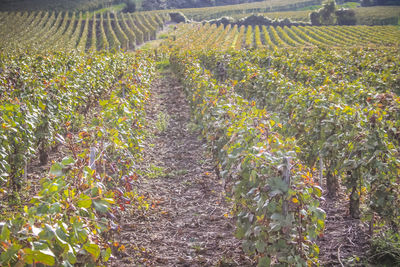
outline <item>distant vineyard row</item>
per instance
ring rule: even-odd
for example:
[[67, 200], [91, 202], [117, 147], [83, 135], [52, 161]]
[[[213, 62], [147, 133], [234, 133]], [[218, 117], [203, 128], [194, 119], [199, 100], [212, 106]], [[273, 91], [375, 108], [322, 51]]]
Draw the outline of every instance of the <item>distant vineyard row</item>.
[[372, 44], [390, 46], [400, 43], [400, 30], [394, 26], [341, 26], [305, 27], [301, 26], [295, 27], [274, 27], [258, 26], [252, 27], [224, 25], [219, 26], [207, 24], [203, 25], [197, 24], [186, 24], [179, 27], [176, 33], [177, 38], [175, 42], [178, 46], [184, 46], [193, 49], [214, 49], [221, 50], [251, 48], [266, 48], [274, 50], [281, 47], [345, 46], [355, 46]]
[[0, 13], [0, 32], [2, 36], [0, 43], [0, 49], [14, 49], [18, 47], [24, 48], [29, 47], [44, 50], [48, 50], [57, 49], [62, 50], [77, 49], [82, 51], [89, 50], [116, 49], [135, 49], [136, 46], [148, 41], [156, 38], [157, 31], [162, 28], [169, 15], [153, 13], [149, 14], [143, 13], [128, 14], [118, 13], [119, 14], [107, 13], [99, 14], [95, 15], [88, 12], [84, 13], [58, 12], [41, 12], [4, 12]]
[[259, 13], [275, 11], [284, 11], [295, 10], [299, 8], [303, 8], [308, 6], [317, 5], [321, 4], [322, 0], [270, 0], [266, 1], [256, 2], [251, 3], [213, 7], [197, 8], [176, 10], [182, 12], [189, 18], [198, 21], [208, 19], [213, 19], [218, 18], [224, 16], [231, 16], [235, 14], [240, 14]]
[[110, 0], [70, 0], [66, 1], [44, 0], [4, 0], [0, 2], [0, 10], [5, 11], [18, 11], [25, 10], [23, 11], [48, 10], [77, 10], [81, 11], [94, 10], [98, 9], [108, 4], [110, 4]]

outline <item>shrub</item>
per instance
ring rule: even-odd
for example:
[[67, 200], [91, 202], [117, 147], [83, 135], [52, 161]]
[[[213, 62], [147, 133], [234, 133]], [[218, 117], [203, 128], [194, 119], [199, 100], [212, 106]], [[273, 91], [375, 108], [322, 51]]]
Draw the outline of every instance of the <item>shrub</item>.
[[340, 9], [335, 12], [338, 26], [339, 25], [355, 25], [357, 21], [355, 16], [355, 12], [354, 10], [346, 9]]
[[321, 24], [320, 20], [320, 16], [319, 12], [315, 11], [313, 12], [311, 12], [310, 15], [310, 20], [312, 25], [315, 26], [320, 26]]
[[169, 13], [172, 22], [181, 23], [181, 22], [186, 23], [189, 21], [182, 12], [172, 12], [174, 13]]
[[216, 24], [218, 27], [221, 23], [222, 24], [225, 26], [229, 24], [234, 24], [235, 21], [234, 20], [232, 17], [228, 17], [224, 16], [226, 17], [221, 17], [221, 18], [208, 21], [209, 24]]

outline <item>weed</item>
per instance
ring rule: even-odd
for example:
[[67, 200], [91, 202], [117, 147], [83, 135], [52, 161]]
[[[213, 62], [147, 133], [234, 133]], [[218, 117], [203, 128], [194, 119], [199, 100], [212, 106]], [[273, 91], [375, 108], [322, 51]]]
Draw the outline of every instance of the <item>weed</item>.
[[371, 248], [370, 253], [371, 255], [370, 260], [376, 263], [380, 266], [400, 266], [400, 234], [391, 230], [387, 230], [382, 232], [371, 241]]
[[174, 176], [182, 176], [187, 174], [188, 172], [188, 170], [184, 169], [179, 169], [181, 170], [177, 170], [170, 173], [172, 174], [169, 175]]
[[199, 254], [204, 251], [204, 248], [200, 245], [202, 244], [194, 244], [190, 247], [192, 247], [192, 249], [194, 249], [197, 254]]
[[145, 171], [144, 175], [149, 178], [156, 178], [165, 177], [166, 175], [165, 168], [161, 167], [162, 166], [157, 166], [154, 164], [150, 164], [150, 167]]
[[163, 33], [165, 34], [161, 34], [157, 37], [160, 39], [167, 39], [169, 37], [168, 34], [167, 34]]
[[160, 134], [164, 132], [165, 132], [168, 127], [169, 123], [169, 119], [170, 119], [169, 115], [163, 112], [159, 112], [157, 115], [157, 118], [156, 125], [155, 125], [157, 129]]
[[157, 70], [162, 71], [160, 72], [164, 72], [169, 69], [170, 64], [169, 59], [170, 58], [163, 58], [156, 62], [156, 66]]

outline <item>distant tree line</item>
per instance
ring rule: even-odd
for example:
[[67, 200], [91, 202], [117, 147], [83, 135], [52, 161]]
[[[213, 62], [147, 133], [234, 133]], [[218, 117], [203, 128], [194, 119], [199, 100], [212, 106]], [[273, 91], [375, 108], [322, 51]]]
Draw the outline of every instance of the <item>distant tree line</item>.
[[234, 25], [238, 25], [238, 27], [242, 26], [274, 26], [274, 27], [278, 26], [282, 27], [287, 26], [289, 27], [294, 26], [309, 26], [309, 23], [301, 22], [292, 22], [289, 18], [281, 19], [277, 19], [273, 20], [265, 16], [261, 15], [252, 14], [252, 15], [239, 19], [235, 20], [234, 18], [230, 17], [222, 17], [218, 19], [208, 20], [202, 21], [203, 24], [207, 23], [211, 24], [215, 24], [218, 26], [221, 24], [225, 25], [225, 26], [229, 24]]
[[260, 2], [260, 0], [143, 0], [142, 5], [142, 10], [169, 9], [192, 8], [205, 7], [213, 6], [228, 5], [245, 3], [256, 2]]
[[398, 0], [361, 0], [361, 6], [367, 7], [367, 6], [386, 5], [400, 5], [400, 1]]

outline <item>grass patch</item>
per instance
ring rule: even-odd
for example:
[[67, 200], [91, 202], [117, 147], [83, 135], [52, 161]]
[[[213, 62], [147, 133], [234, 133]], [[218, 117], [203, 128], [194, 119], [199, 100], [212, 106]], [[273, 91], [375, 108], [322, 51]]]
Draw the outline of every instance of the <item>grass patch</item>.
[[126, 4], [124, 3], [123, 3], [116, 5], [112, 5], [112, 6], [100, 9], [95, 11], [94, 13], [97, 14], [108, 12], [119, 12], [123, 10], [124, 8], [125, 10]]
[[180, 170], [173, 171], [168, 175], [173, 176], [180, 176], [188, 174], [188, 170], [184, 169], [180, 169]]
[[[345, 3], [340, 5], [336, 5], [337, 9], [344, 8], [355, 8], [360, 6], [360, 3], [356, 2], [347, 2]], [[311, 5], [313, 6], [309, 6], [301, 8], [296, 9], [295, 11], [308, 11], [317, 10], [323, 7], [321, 6], [323, 5]]]
[[155, 124], [156, 128], [159, 134], [165, 132], [168, 127], [169, 123], [170, 117], [169, 115], [163, 112], [159, 112], [157, 115], [157, 120]]
[[370, 253], [371, 255], [370, 260], [374, 263], [378, 264], [380, 266], [400, 266], [400, 234], [391, 230], [387, 230], [382, 232], [376, 237], [371, 241], [371, 249]]
[[169, 58], [165, 58], [165, 59], [160, 60], [156, 62], [156, 69], [162, 72], [168, 70], [170, 66]]
[[169, 35], [165, 33], [161, 34], [158, 36], [158, 39], [168, 39]]
[[154, 164], [150, 164], [150, 166], [144, 173], [144, 174], [146, 177], [151, 179], [165, 177], [166, 175], [165, 168], [158, 166]]

